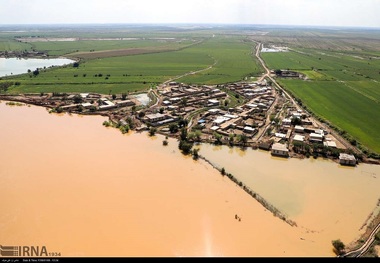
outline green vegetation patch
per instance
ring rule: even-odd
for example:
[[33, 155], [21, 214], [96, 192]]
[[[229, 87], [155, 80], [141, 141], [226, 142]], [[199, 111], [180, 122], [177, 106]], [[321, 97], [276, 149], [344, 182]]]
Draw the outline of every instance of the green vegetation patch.
[[[227, 37], [222, 39], [212, 38], [208, 41], [179, 50], [159, 53], [93, 59], [80, 62], [78, 68], [71, 65], [50, 69], [41, 69], [36, 77], [31, 73], [18, 76], [13, 76], [12, 79], [17, 79], [19, 85], [8, 88], [8, 92], [12, 93], [35, 92], [79, 92], [118, 93], [148, 89], [151, 87], [172, 79], [180, 82], [196, 84], [220, 84], [230, 82], [239, 81], [247, 77], [260, 74], [262, 70], [253, 55], [254, 47], [253, 42], [243, 42], [241, 37]], [[200, 73], [190, 74], [194, 72]]]
[[178, 80], [181, 82], [199, 84], [220, 84], [240, 81], [247, 77], [257, 76], [264, 72], [261, 65], [257, 60], [254, 54], [255, 46], [253, 42], [246, 42], [240, 37], [231, 37], [224, 36], [220, 37], [214, 37], [205, 42], [200, 45], [195, 46], [189, 49], [193, 52], [212, 58], [215, 62], [210, 69], [194, 74], [189, 75]]

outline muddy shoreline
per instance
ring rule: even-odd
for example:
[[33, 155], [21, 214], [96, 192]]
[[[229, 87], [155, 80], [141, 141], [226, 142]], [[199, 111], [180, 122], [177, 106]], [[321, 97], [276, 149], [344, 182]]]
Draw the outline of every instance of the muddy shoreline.
[[[0, 100], [17, 102], [22, 103], [29, 104], [37, 106], [41, 106], [50, 109], [54, 109], [58, 106], [53, 102], [49, 101], [49, 94], [21, 94], [23, 95], [17, 94], [13, 95], [5, 94], [0, 94]], [[108, 117], [110, 121], [116, 124], [120, 121], [118, 116], [114, 116], [113, 112], [111, 111], [97, 111], [93, 112], [85, 111], [87, 112], [68, 111], [68, 113], [73, 113], [83, 115], [96, 115]], [[289, 151], [289, 156], [285, 158], [295, 158], [299, 159], [312, 158], [325, 158], [333, 161], [339, 164], [339, 159], [330, 156], [326, 157], [319, 156], [315, 157]], [[260, 147], [260, 142], [251, 142], [243, 144], [236, 143], [230, 146], [237, 147], [259, 149]], [[357, 160], [357, 164], [364, 163], [369, 164], [380, 165], [380, 160], [372, 159], [363, 156], [361, 160]], [[157, 133], [173, 138], [179, 139], [179, 134], [172, 134], [167, 132], [157, 131]], [[140, 131], [143, 130], [147, 130], [147, 128], [141, 127], [143, 123], [140, 121], [136, 121], [135, 125], [136, 130]], [[204, 139], [202, 139], [196, 142], [209, 143], [213, 144], [215, 141]], [[228, 145], [228, 143], [222, 143], [222, 145]], [[270, 150], [268, 150], [268, 154], [270, 154]]]

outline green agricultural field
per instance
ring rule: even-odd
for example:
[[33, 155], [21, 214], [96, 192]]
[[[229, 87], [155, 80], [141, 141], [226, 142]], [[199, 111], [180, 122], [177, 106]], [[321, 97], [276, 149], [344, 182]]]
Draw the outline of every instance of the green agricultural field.
[[326, 76], [319, 76], [318, 78], [334, 80], [334, 79], [343, 80], [358, 80], [371, 79], [380, 80], [379, 68], [380, 66], [380, 60], [366, 57], [361, 57], [344, 54], [338, 52], [334, 53], [330, 52], [329, 54], [322, 52], [318, 53], [313, 50], [309, 50], [308, 52], [302, 52], [295, 51], [271, 53], [270, 52], [260, 54], [270, 69], [288, 69], [306, 73], [311, 70], [317, 71]]
[[[252, 53], [255, 47], [253, 42], [245, 42], [242, 37], [225, 37], [221, 39], [216, 37], [197, 43], [185, 41], [182, 49], [157, 53], [129, 55], [94, 59], [88, 58], [80, 63], [79, 67], [75, 68], [71, 65], [58, 68], [40, 70], [40, 74], [36, 77], [32, 73], [11, 77], [20, 84], [12, 87], [7, 91], [11, 93], [36, 92], [78, 92], [119, 93], [133, 91], [144, 90], [171, 79], [182, 82], [202, 84], [216, 84], [239, 81], [248, 76], [255, 76], [260, 74], [262, 70]], [[155, 42], [148, 41], [145, 47], [154, 47], [160, 45]], [[129, 46], [131, 47], [143, 42], [139, 40]], [[201, 71], [200, 73], [184, 76], [195, 71]], [[103, 42], [108, 41], [93, 41], [90, 43]], [[102, 44], [101, 49], [106, 47]], [[65, 45], [63, 42], [58, 45]], [[116, 45], [118, 41], [112, 43]]]
[[202, 69], [207, 67], [213, 63], [212, 59], [206, 56], [193, 56], [192, 54], [181, 51], [172, 52], [108, 58], [91, 60], [80, 64], [78, 68], [74, 68], [72, 65], [59, 68], [42, 70], [38, 76], [34, 77], [33, 74], [26, 74], [16, 78], [21, 84], [10, 89], [10, 93], [35, 92], [82, 92], [117, 93], [148, 89], [153, 85], [159, 84], [169, 79], [174, 76], [181, 75], [190, 71]]
[[[310, 82], [299, 80], [281, 80], [280, 82], [294, 95], [302, 100], [302, 103], [319, 116], [330, 122], [340, 129], [347, 132], [353, 136], [356, 140], [360, 141], [363, 145], [376, 152], [380, 152], [380, 114], [380, 94], [378, 88], [376, 94], [371, 91], [376, 88], [374, 85], [363, 90], [356, 85], [356, 82], [343, 83], [328, 81], [316, 81]], [[355, 84], [356, 88], [350, 86]]]
[[177, 49], [185, 45], [191, 44], [189, 42], [182, 44], [182, 45], [175, 41], [168, 41], [146, 40], [137, 40], [90, 40], [68, 41], [55, 41], [35, 42], [31, 44], [35, 50], [46, 51], [51, 56], [59, 56], [68, 55], [72, 53], [81, 52], [94, 52], [108, 50], [117, 50], [134, 48], [159, 47], [166, 46], [174, 48], [172, 49]]
[[30, 50], [31, 48], [32, 47], [28, 44], [26, 43], [23, 43], [11, 40], [12, 39], [4, 39], [0, 38], [0, 51], [17, 51]]
[[217, 38], [212, 38], [205, 42], [190, 49], [197, 53], [214, 58], [215, 64], [208, 70], [181, 78], [178, 81], [186, 83], [203, 84], [220, 84], [239, 81], [243, 80], [245, 77], [258, 76], [263, 73], [263, 69], [254, 54], [255, 50], [255, 44], [252, 42], [244, 42], [241, 38], [233, 37], [235, 38], [227, 37], [215, 37]]

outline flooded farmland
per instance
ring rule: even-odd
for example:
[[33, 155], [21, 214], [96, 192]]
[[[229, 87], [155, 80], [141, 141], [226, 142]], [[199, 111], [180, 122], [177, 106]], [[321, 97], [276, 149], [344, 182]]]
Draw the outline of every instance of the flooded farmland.
[[177, 140], [169, 139], [169, 146], [162, 146], [163, 136], [148, 137], [147, 133], [134, 133], [122, 134], [118, 130], [102, 126], [105, 117], [49, 114], [45, 108], [30, 106], [8, 106], [3, 101], [0, 105], [0, 142], [1, 148], [0, 183], [1, 207], [0, 222], [1, 244], [19, 246], [45, 246], [49, 252], [60, 252], [62, 256], [172, 256], [249, 256], [253, 257], [312, 256], [334, 257], [330, 240], [339, 239], [348, 244], [359, 235], [367, 218], [376, 207], [379, 196], [380, 178], [380, 166], [361, 164], [354, 168], [342, 167], [331, 161], [309, 159], [303, 160], [273, 158], [266, 152], [208, 145], [200, 145], [200, 153], [216, 165], [223, 167], [297, 222], [298, 227], [293, 227], [276, 217], [253, 198], [207, 163], [202, 160], [195, 161], [179, 153]]

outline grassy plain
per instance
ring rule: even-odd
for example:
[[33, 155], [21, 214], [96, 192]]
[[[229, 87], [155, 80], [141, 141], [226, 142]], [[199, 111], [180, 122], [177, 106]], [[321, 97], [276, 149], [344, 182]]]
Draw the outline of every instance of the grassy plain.
[[[34, 92], [80, 92], [117, 93], [144, 90], [168, 80], [174, 79], [178, 81], [197, 84], [220, 84], [239, 81], [247, 77], [260, 75], [263, 71], [259, 63], [253, 55], [255, 44], [242, 36], [213, 36], [208, 32], [179, 32], [179, 37], [175, 37], [176, 33], [171, 31], [164, 37], [164, 32], [151, 34], [146, 31], [144, 37], [136, 32], [132, 35], [122, 34], [121, 37], [129, 37], [128, 40], [112, 39], [101, 39], [83, 40], [84, 36], [79, 41], [61, 41], [68, 37], [66, 34], [58, 35], [54, 34], [35, 37], [25, 37], [17, 36], [18, 40], [25, 41], [29, 40], [34, 50], [44, 51], [51, 55], [64, 55], [70, 58], [81, 58], [80, 66], [76, 68], [69, 66], [58, 68], [41, 70], [39, 75], [34, 77], [32, 73], [11, 77], [20, 84], [12, 87], [7, 91], [11, 93]], [[139, 39], [134, 39], [137, 35]]]

